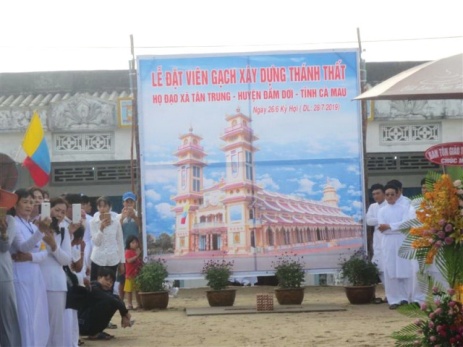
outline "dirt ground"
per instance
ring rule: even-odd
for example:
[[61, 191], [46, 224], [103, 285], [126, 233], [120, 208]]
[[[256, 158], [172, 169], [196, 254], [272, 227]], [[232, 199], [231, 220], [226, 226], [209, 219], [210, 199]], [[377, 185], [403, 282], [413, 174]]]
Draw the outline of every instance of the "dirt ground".
[[[112, 322], [118, 324], [118, 328], [105, 331], [116, 336], [108, 341], [91, 341], [81, 338], [86, 343], [81, 347], [102, 346], [157, 346], [162, 347], [209, 346], [213, 347], [226, 346], [250, 347], [255, 346], [342, 346], [367, 347], [394, 346], [394, 341], [390, 335], [412, 321], [394, 310], [390, 310], [386, 304], [351, 305], [347, 300], [343, 287], [331, 287], [305, 287], [304, 304], [331, 304], [338, 305], [346, 309], [345, 311], [327, 312], [277, 313], [240, 314], [226, 315], [187, 316], [185, 309], [190, 308], [208, 307], [205, 292], [207, 288], [187, 289], [180, 289], [177, 297], [171, 297], [167, 309], [160, 311], [132, 311], [132, 317], [136, 321], [132, 328], [121, 329], [119, 312], [115, 315]], [[273, 293], [275, 287], [267, 286], [257, 286], [253, 287], [237, 287], [235, 306], [256, 306], [256, 293]], [[377, 296], [384, 297], [383, 287], [377, 286]]]

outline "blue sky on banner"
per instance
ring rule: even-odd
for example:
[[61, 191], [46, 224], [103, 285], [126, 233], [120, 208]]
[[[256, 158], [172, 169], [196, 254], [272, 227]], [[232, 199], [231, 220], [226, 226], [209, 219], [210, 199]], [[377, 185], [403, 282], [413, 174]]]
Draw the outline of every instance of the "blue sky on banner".
[[[155, 234], [173, 231], [174, 215], [171, 210], [174, 204], [170, 197], [177, 194], [177, 169], [173, 164], [177, 158], [173, 155], [180, 144], [179, 135], [187, 133], [191, 127], [194, 133], [201, 136], [208, 166], [204, 169], [205, 187], [210, 187], [225, 175], [225, 155], [220, 149], [224, 144], [220, 137], [228, 125], [224, 116], [235, 113], [238, 107], [244, 115], [252, 116], [252, 127], [258, 139], [254, 144], [260, 149], [255, 153], [256, 169], [256, 182], [267, 190], [317, 201], [321, 200], [324, 186], [328, 180], [339, 192], [341, 210], [359, 220], [362, 214], [362, 188], [360, 166], [360, 127], [358, 115], [358, 103], [351, 101], [358, 91], [357, 81], [356, 54], [352, 52], [309, 52], [305, 54], [282, 54], [247, 56], [199, 57], [154, 59], [142, 56], [139, 61], [140, 112], [142, 125], [141, 144], [143, 149], [142, 170], [144, 180], [147, 230]], [[315, 66], [332, 65], [339, 61], [346, 66], [344, 79], [329, 81], [323, 78], [309, 83], [290, 81], [273, 83], [259, 82], [264, 76], [261, 69], [272, 65], [289, 71], [289, 66]], [[212, 85], [212, 71], [238, 70], [248, 65], [257, 68], [256, 84], [237, 83]], [[181, 95], [204, 94], [218, 92], [230, 92], [230, 101], [216, 102], [181, 102]], [[193, 86], [185, 83], [186, 70], [193, 70], [197, 67], [209, 72], [208, 83]], [[172, 72], [175, 67], [183, 73], [183, 84], [166, 86], [166, 74]], [[239, 91], [261, 91], [262, 98], [252, 101], [238, 99]], [[347, 93], [344, 97], [320, 96], [321, 91], [339, 87]], [[301, 87], [308, 86], [317, 93], [318, 97], [302, 98]], [[265, 99], [264, 94], [270, 87], [280, 91], [278, 98]], [[282, 97], [282, 90], [293, 91], [295, 96], [286, 99]], [[171, 95], [180, 95], [178, 102], [165, 102]], [[163, 77], [159, 83], [152, 78], [159, 70]], [[152, 103], [154, 98], [161, 97], [162, 102]], [[241, 76], [237, 73], [237, 81]]]
[[158, 54], [174, 54], [216, 52], [240, 52], [297, 49], [304, 50], [358, 47], [357, 27], [359, 28], [366, 61], [420, 61], [436, 59], [460, 53], [463, 46], [463, 28], [461, 24], [461, 12], [455, 7], [458, 1], [452, 0], [443, 0], [429, 4], [419, 0], [392, 0], [372, 5], [372, 1], [362, 0], [301, 1], [297, 0], [236, 0], [232, 2], [209, 0], [181, 0], [159, 1], [134, 0], [129, 2], [120, 0], [92, 0], [68, 1], [64, 7], [62, 0], [17, 0], [2, 2], [2, 13], [6, 14], [0, 22], [0, 30], [3, 34], [0, 44], [1, 63], [0, 72], [127, 69], [131, 58], [129, 36], [135, 36], [135, 55]]

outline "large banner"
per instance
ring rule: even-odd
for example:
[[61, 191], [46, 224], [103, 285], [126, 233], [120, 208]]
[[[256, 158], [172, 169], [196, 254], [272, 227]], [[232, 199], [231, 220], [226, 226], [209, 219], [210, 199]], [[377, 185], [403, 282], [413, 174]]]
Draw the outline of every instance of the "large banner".
[[285, 252], [303, 255], [307, 270], [318, 271], [337, 268], [342, 254], [363, 246], [363, 183], [361, 115], [359, 102], [351, 100], [359, 94], [359, 58], [356, 50], [340, 51], [289, 52], [199, 56], [138, 56], [138, 98], [143, 206], [143, 221], [149, 256], [167, 259], [170, 276], [188, 278], [199, 277], [205, 259], [216, 257], [234, 259], [234, 274], [260, 275], [273, 273], [271, 262]]

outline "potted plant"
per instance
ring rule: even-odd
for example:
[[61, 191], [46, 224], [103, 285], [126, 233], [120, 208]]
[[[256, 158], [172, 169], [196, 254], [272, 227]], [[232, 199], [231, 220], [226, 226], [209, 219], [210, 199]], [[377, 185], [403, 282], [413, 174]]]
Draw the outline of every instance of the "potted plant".
[[300, 287], [305, 280], [304, 264], [302, 258], [296, 255], [286, 252], [282, 255], [277, 257], [277, 260], [272, 262], [272, 265], [275, 271], [275, 275], [278, 281], [278, 288], [274, 290], [277, 300], [280, 305], [299, 305], [302, 303], [304, 296], [304, 287]]
[[341, 262], [341, 278], [350, 285], [345, 286], [346, 295], [350, 303], [355, 304], [362, 304], [371, 303], [375, 298], [375, 288], [379, 281], [379, 272], [376, 264], [369, 260], [366, 254], [360, 249], [353, 254], [347, 259]]
[[210, 306], [233, 306], [236, 294], [236, 290], [232, 289], [227, 289], [229, 283], [229, 279], [232, 273], [232, 269], [234, 264], [233, 261], [228, 261], [224, 259], [220, 260], [216, 259], [212, 259], [205, 261], [201, 273], [206, 277], [207, 285], [212, 289], [206, 292], [207, 298]]
[[164, 309], [167, 307], [169, 299], [169, 295], [168, 291], [164, 289], [164, 283], [168, 275], [165, 259], [160, 258], [143, 266], [135, 280], [136, 284], [138, 288], [141, 301], [143, 308], [147, 310], [156, 308], [160, 309]]

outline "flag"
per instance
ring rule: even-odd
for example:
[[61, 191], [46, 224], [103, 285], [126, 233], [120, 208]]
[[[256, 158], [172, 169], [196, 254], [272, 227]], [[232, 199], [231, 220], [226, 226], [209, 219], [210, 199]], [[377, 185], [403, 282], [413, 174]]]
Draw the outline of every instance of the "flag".
[[37, 112], [34, 112], [23, 139], [22, 146], [27, 156], [22, 165], [28, 169], [33, 180], [37, 186], [42, 187], [48, 183], [51, 169], [50, 157], [48, 148], [44, 134], [43, 127]]
[[190, 206], [188, 202], [184, 207], [183, 210], [181, 217], [181, 224], [185, 224], [189, 209]]

